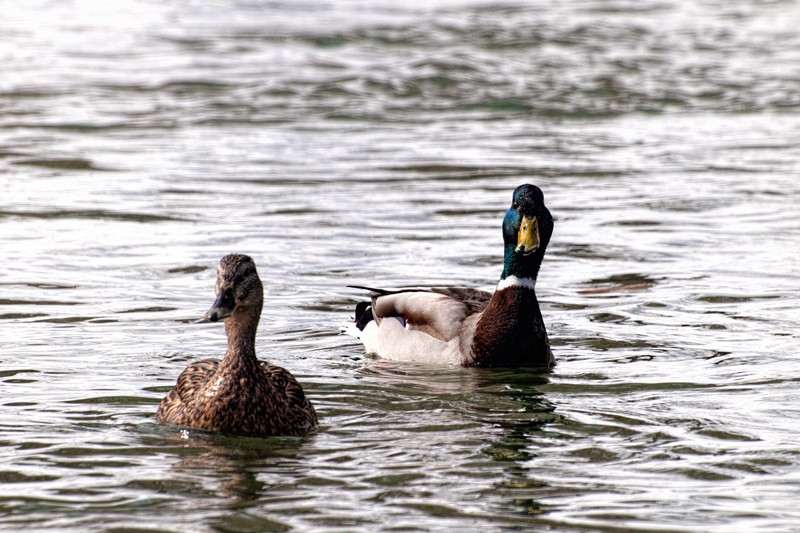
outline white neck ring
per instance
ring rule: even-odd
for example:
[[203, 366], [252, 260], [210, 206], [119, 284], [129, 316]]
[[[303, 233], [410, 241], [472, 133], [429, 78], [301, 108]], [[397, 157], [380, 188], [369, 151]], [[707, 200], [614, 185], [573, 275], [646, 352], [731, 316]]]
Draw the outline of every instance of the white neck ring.
[[519, 278], [515, 276], [511, 275], [500, 281], [497, 286], [496, 290], [498, 291], [513, 287], [517, 287], [522, 288], [533, 290], [535, 289], [535, 279], [529, 278]]

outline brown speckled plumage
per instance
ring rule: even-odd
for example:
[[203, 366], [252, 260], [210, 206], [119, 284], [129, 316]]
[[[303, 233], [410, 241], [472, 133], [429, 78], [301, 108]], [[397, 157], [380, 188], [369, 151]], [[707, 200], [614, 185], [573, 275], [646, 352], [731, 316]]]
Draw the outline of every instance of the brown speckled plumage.
[[157, 414], [159, 422], [223, 433], [269, 436], [274, 435], [302, 435], [317, 427], [316, 413], [299, 384], [287, 370], [257, 359], [255, 352], [255, 337], [263, 301], [263, 288], [252, 260], [246, 255], [230, 254], [220, 261], [216, 286], [217, 300], [206, 316], [213, 321], [224, 319], [229, 344], [223, 360], [207, 359], [191, 363], [178, 377], [177, 384], [160, 403]]

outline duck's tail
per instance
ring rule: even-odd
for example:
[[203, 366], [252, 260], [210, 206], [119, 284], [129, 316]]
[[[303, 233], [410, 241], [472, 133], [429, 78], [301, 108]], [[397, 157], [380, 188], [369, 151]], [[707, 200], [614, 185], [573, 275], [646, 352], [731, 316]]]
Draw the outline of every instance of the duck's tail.
[[355, 316], [353, 320], [346, 321], [340, 328], [342, 333], [358, 338], [361, 338], [361, 333], [369, 322], [374, 319], [370, 302], [362, 301], [356, 304], [355, 311]]

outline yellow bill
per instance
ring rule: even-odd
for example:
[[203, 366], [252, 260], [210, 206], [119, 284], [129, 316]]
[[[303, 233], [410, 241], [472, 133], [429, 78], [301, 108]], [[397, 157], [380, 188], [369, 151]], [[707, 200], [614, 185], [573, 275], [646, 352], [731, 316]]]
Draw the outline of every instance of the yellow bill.
[[538, 249], [540, 242], [538, 223], [537, 217], [533, 217], [531, 218], [524, 216], [522, 220], [518, 234], [517, 246], [516, 251], [528, 255], [534, 252]]

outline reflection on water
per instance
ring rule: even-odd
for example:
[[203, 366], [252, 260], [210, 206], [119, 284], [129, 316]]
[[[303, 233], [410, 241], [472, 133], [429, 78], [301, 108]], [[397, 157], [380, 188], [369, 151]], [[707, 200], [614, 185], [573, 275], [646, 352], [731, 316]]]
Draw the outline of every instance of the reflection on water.
[[[796, 65], [800, 63], [799, 7], [793, 2], [582, 2], [489, 4], [464, 0], [433, 4], [236, 2], [221, 5], [82, 1], [24, 3], [0, 17], [0, 50], [6, 74], [0, 82], [0, 232], [5, 261], [0, 269], [0, 413], [0, 511], [3, 526], [17, 530], [106, 531], [118, 530], [309, 531], [579, 529], [792, 530], [796, 523], [798, 380], [798, 162], [800, 158]], [[346, 285], [461, 284], [491, 289], [502, 270], [500, 222], [514, 187], [528, 181], [543, 188], [557, 225], [536, 287], [558, 363], [552, 373], [416, 367], [366, 359], [358, 343], [337, 333], [358, 297]], [[260, 355], [292, 371], [317, 407], [322, 428], [303, 439], [249, 439], [189, 432], [155, 424], [155, 406], [190, 360], [221, 356], [226, 342], [220, 324], [193, 324], [213, 300], [214, 265], [233, 251], [248, 253], [262, 266], [267, 297], [259, 335]]]

